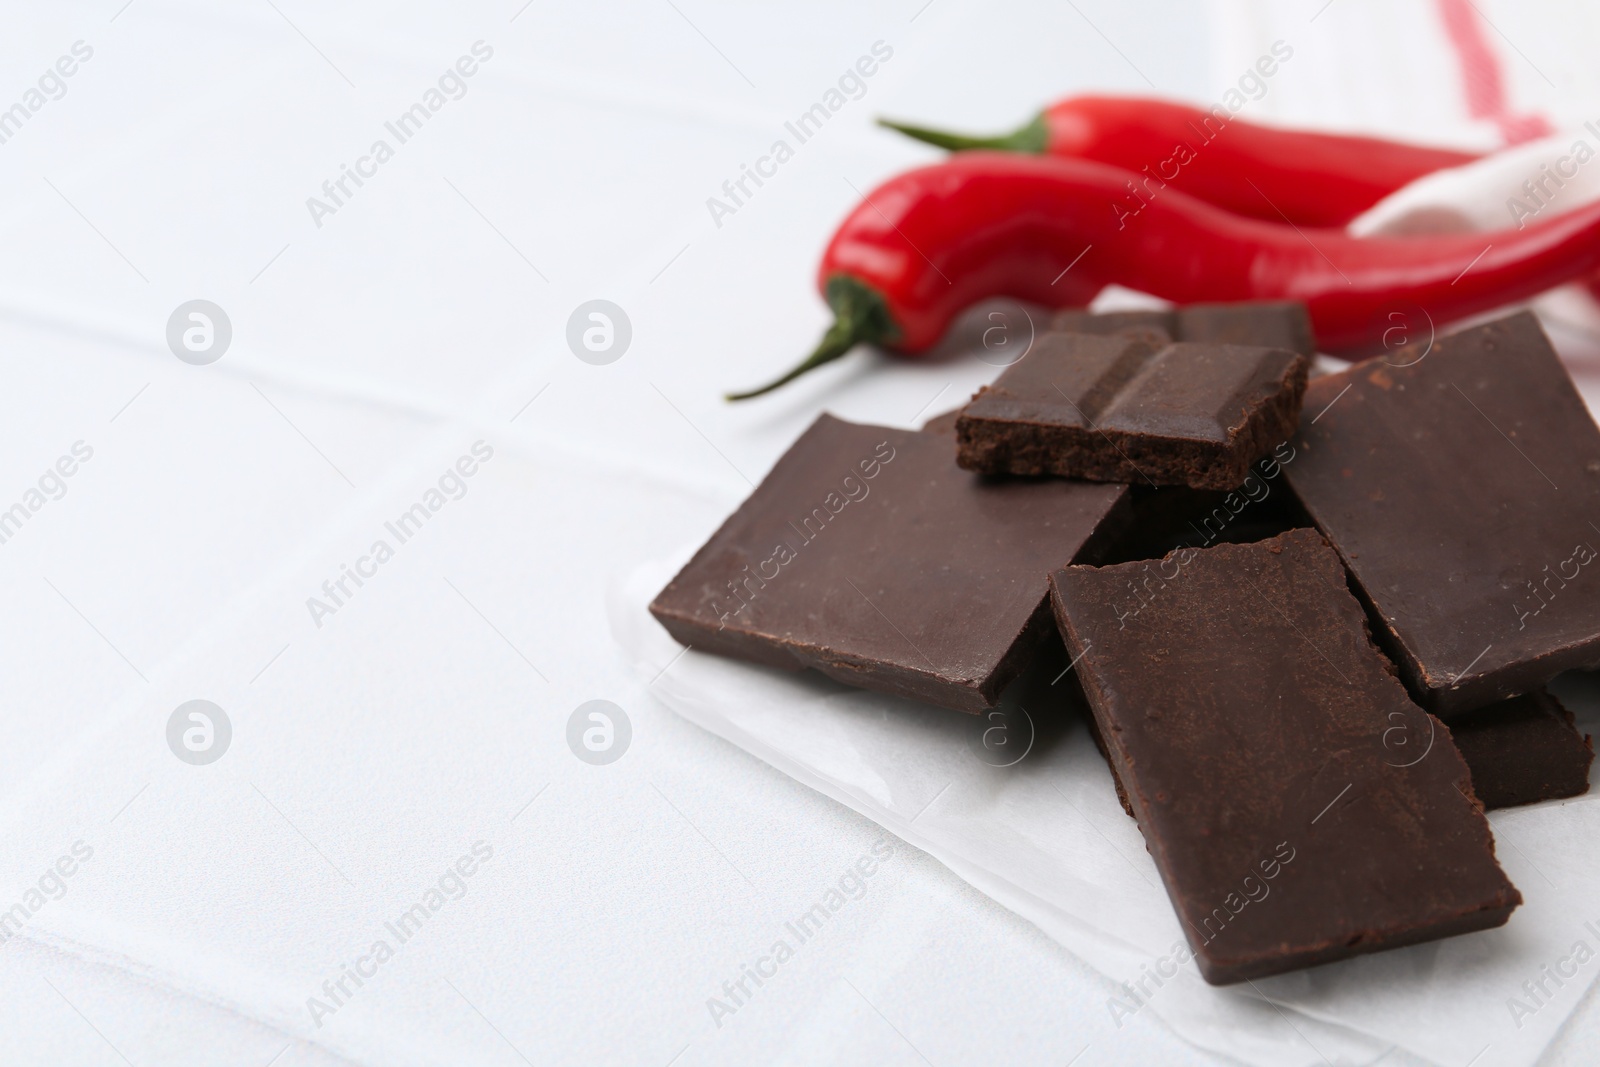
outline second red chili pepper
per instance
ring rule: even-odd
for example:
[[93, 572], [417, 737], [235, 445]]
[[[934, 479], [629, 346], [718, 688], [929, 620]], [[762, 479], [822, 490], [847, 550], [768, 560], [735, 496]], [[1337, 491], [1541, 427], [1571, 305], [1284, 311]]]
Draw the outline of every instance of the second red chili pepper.
[[1437, 327], [1533, 295], [1600, 267], [1600, 202], [1509, 232], [1405, 238], [1352, 238], [1340, 230], [1311, 230], [1240, 217], [1170, 188], [1133, 186], [1128, 172], [1081, 160], [972, 151], [892, 178], [864, 198], [837, 230], [819, 266], [818, 284], [837, 319], [813, 354], [801, 365], [765, 387], [729, 396], [738, 400], [764, 393], [868, 341], [911, 355], [934, 345], [959, 311], [984, 298], [1006, 296], [1054, 307], [1085, 305], [1106, 285], [1116, 283], [1178, 303], [1289, 299], [1306, 302], [1321, 350], [1337, 353], [1375, 349], [1394, 324], [1389, 313], [1421, 307]]
[[1091, 160], [1161, 179], [1191, 195], [1238, 214], [1306, 226], [1342, 226], [1387, 195], [1425, 174], [1475, 160], [1474, 154], [1367, 137], [1322, 133], [1259, 125], [1232, 116], [1224, 107], [1204, 109], [1155, 99], [1111, 96], [1077, 96], [1058, 101], [1017, 132], [997, 137], [968, 137], [884, 120], [880, 123], [920, 140], [950, 149], [987, 149]]

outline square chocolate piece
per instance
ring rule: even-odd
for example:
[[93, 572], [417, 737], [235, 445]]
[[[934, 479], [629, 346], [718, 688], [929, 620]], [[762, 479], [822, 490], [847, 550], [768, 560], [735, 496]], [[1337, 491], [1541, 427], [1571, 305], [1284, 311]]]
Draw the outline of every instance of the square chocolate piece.
[[1600, 431], [1532, 313], [1521, 313], [1434, 341], [1431, 350], [1402, 349], [1395, 363], [1374, 360], [1312, 382], [1286, 477], [1307, 511], [1342, 557], [1374, 611], [1378, 639], [1396, 660], [1409, 687], [1423, 705], [1447, 718], [1536, 688], [1567, 669], [1600, 667]]
[[757, 488], [655, 599], [649, 610], [679, 642], [707, 651], [788, 669], [813, 668], [841, 682], [977, 714], [993, 705], [1052, 629], [1046, 600], [1050, 573], [1074, 560], [1093, 557], [1100, 539], [1111, 536], [1125, 509], [1126, 487], [1062, 481], [986, 480], [961, 470], [951, 461], [949, 436], [846, 422], [824, 414], [798, 439]]
[[1179, 309], [1111, 312], [1062, 311], [1052, 320], [1053, 330], [1097, 334], [1154, 334], [1169, 341], [1205, 342], [1281, 348], [1311, 357], [1316, 351], [1312, 328], [1305, 306], [1295, 300], [1191, 305]]
[[1340, 559], [1316, 531], [1301, 528], [1262, 542], [1177, 551], [1164, 560], [1173, 576], [1155, 598], [1140, 600], [1141, 564], [1068, 568], [1052, 576], [1052, 605], [1110, 761], [1162, 877], [1206, 981], [1221, 985], [1499, 925], [1522, 900], [1495, 860], [1493, 837], [1472, 792], [1468, 769], [1442, 726], [1412, 701], [1367, 633], [1363, 607], [1349, 591]]
[[1150, 336], [1054, 333], [1038, 337], [1029, 353], [976, 394], [957, 419], [958, 462], [966, 469], [989, 474], [1058, 475], [1092, 480], [1226, 490], [1240, 486], [1253, 463], [1295, 432], [1309, 359], [1288, 350], [1203, 343], [1152, 344]]

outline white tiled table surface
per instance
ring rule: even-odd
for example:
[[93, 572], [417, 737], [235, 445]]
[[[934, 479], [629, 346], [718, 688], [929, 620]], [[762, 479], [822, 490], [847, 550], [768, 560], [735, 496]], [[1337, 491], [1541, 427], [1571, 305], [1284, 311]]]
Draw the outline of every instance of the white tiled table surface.
[[[1212, 1063], [1147, 1014], [1114, 1026], [1107, 981], [928, 858], [902, 845], [848, 912], [718, 1028], [704, 1004], [883, 834], [873, 825], [664, 711], [617, 655], [602, 608], [608, 578], [634, 561], [704, 535], [707, 510], [728, 510], [823, 405], [843, 417], [906, 424], [937, 394], [953, 403], [991, 373], [980, 365], [889, 365], [859, 355], [762, 406], [725, 407], [720, 391], [761, 380], [800, 354], [825, 323], [810, 277], [825, 235], [862, 189], [930, 154], [869, 125], [881, 113], [982, 128], [1028, 117], [1041, 101], [1088, 86], [1209, 99], [1228, 81], [1211, 52], [1208, 8], [1179, 4], [810, 4], [779, 7], [659, 0], [605, 3], [312, 4], [294, 0], [13, 4], [0, 35], [0, 106], [8, 106], [81, 40], [93, 54], [0, 148], [0, 506], [9, 506], [80, 440], [94, 455], [0, 550], [1, 907], [19, 898], [75, 839], [95, 855], [0, 953], [0, 1064], [575, 1063]], [[369, 914], [397, 914], [477, 839], [496, 851], [464, 895], [319, 1029], [303, 1003], [363, 949]], [[495, 448], [469, 489], [319, 629], [301, 602], [478, 439]], [[719, 228], [704, 203], [880, 40], [894, 53], [839, 115]], [[479, 40], [493, 53], [423, 128], [318, 225], [306, 205]], [[170, 708], [195, 696], [218, 700], [234, 720], [233, 750], [207, 769], [178, 763], [161, 735]], [[216, 301], [232, 320], [233, 344], [220, 363], [190, 367], [166, 350], [167, 316], [194, 297]], [[563, 336], [572, 309], [593, 297], [620, 303], [634, 328], [625, 358], [601, 368], [574, 359]], [[633, 746], [617, 764], [591, 768], [566, 748], [567, 716], [596, 697], [627, 709]], [[1598, 1024], [1591, 1004], [1556, 1041], [1549, 1063], [1582, 1063]]]

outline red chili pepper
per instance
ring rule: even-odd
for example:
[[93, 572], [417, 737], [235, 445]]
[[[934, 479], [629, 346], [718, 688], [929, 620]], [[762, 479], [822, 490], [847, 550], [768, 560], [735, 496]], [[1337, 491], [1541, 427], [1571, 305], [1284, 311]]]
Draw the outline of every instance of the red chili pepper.
[[1233, 117], [1220, 105], [1211, 111], [1159, 100], [1128, 97], [1082, 96], [1060, 100], [1013, 134], [996, 137], [966, 137], [880, 119], [881, 124], [927, 142], [950, 149], [993, 149], [1097, 161], [1165, 181], [1193, 196], [1239, 214], [1305, 226], [1342, 226], [1389, 194], [1427, 173], [1473, 161], [1478, 155], [1379, 139], [1262, 126]]
[[1375, 352], [1393, 323], [1391, 313], [1422, 309], [1436, 327], [1531, 296], [1600, 267], [1600, 201], [1513, 231], [1398, 238], [1354, 238], [1339, 230], [1317, 230], [1244, 218], [1169, 188], [1138, 199], [1128, 172], [1081, 160], [972, 151], [892, 178], [863, 199], [836, 231], [819, 267], [818, 284], [837, 319], [813, 354], [794, 370], [762, 388], [728, 396], [738, 400], [767, 392], [867, 341], [913, 355], [936, 343], [957, 313], [981, 299], [1005, 296], [1055, 307], [1084, 305], [1105, 285], [1115, 283], [1179, 303], [1290, 299], [1306, 302], [1320, 348], [1333, 352]]

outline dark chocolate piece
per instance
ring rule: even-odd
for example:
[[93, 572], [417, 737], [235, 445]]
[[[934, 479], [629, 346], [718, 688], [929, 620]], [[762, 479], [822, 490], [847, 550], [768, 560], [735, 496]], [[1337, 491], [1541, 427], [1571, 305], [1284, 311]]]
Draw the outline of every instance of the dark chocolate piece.
[[1592, 740], [1576, 730], [1572, 714], [1551, 694], [1542, 689], [1452, 718], [1449, 728], [1457, 747], [1470, 768], [1474, 791], [1487, 810], [1581, 795], [1589, 790], [1589, 768], [1593, 758]]
[[1285, 301], [1190, 305], [1180, 309], [1157, 311], [1148, 310], [1098, 313], [1067, 311], [1058, 314], [1051, 325], [1054, 330], [1105, 335], [1124, 333], [1140, 335], [1154, 334], [1169, 341], [1208, 342], [1282, 348], [1308, 356], [1316, 354], [1312, 327], [1303, 303]]
[[1207, 981], [1220, 985], [1501, 924], [1522, 899], [1495, 861], [1493, 838], [1472, 793], [1468, 768], [1439, 723], [1413, 703], [1366, 631], [1363, 607], [1349, 591], [1339, 558], [1314, 530], [1295, 530], [1263, 542], [1177, 552], [1166, 560], [1179, 576], [1138, 611], [1138, 564], [1069, 568], [1052, 576], [1052, 605], [1108, 752]]
[[1125, 509], [1126, 487], [1063, 481], [987, 481], [956, 468], [947, 436], [845, 422], [824, 414], [800, 437], [757, 488], [655, 599], [650, 611], [678, 641], [698, 649], [791, 669], [811, 667], [841, 682], [975, 713], [992, 706], [1052, 629], [1046, 599], [1048, 574], [1076, 559], [1096, 557], [1098, 537], [1110, 537]]
[[1564, 670], [1600, 666], [1600, 433], [1532, 313], [1521, 313], [1438, 340], [1420, 355], [1406, 349], [1406, 365], [1372, 361], [1312, 382], [1287, 479], [1314, 521], [1341, 554], [1378, 620], [1377, 637], [1401, 667], [1402, 676], [1421, 704], [1446, 718], [1536, 688]]
[[1286, 350], [1227, 345], [1180, 343], [1156, 346], [1141, 337], [1053, 333], [1040, 337], [1026, 356], [977, 393], [957, 419], [958, 461], [965, 469], [991, 474], [1051, 474], [1095, 480], [1227, 490], [1239, 486], [1253, 463], [1295, 431], [1309, 360]]

